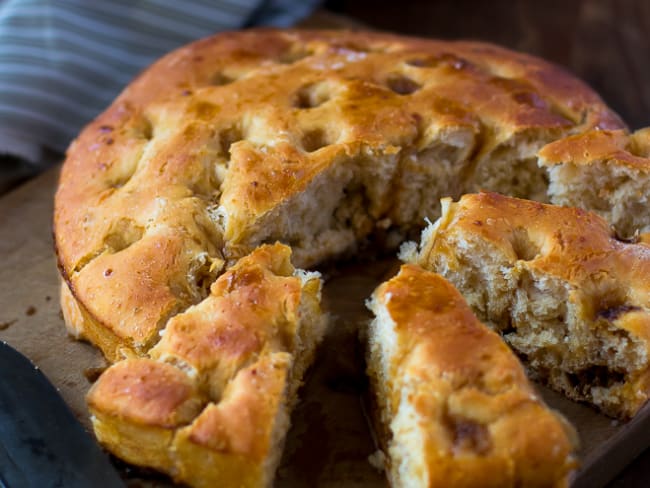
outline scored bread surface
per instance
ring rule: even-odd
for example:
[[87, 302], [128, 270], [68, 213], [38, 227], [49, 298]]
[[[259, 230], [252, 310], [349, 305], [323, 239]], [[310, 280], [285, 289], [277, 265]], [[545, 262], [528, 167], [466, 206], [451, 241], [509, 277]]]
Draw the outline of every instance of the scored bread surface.
[[[96, 344], [110, 362], [127, 360], [111, 369], [89, 397], [97, 432], [110, 449], [134, 463], [157, 467], [190, 484], [200, 483], [198, 474], [190, 480], [184, 473], [195, 471], [212, 480], [211, 458], [196, 453], [196, 466], [185, 463], [219, 421], [199, 421], [205, 437], [187, 433], [199, 405], [206, 405], [199, 418], [230, 388], [219, 381], [247, 376], [249, 361], [208, 373], [202, 360], [187, 358], [186, 342], [204, 348], [200, 337], [167, 334], [184, 323], [201, 323], [201, 314], [209, 312], [215, 285], [232, 266], [261, 245], [280, 241], [291, 246], [293, 264], [306, 268], [357, 251], [371, 238], [389, 250], [439, 214], [438, 199], [484, 188], [543, 201], [566, 198], [566, 193], [552, 177], [554, 168], [575, 165], [571, 155], [537, 161], [536, 153], [548, 143], [596, 130], [628, 137], [625, 126], [587, 86], [556, 67], [535, 58], [483, 43], [434, 41], [372, 33], [280, 30], [254, 30], [221, 34], [188, 45], [165, 56], [136, 78], [102, 115], [87, 126], [69, 148], [55, 199], [54, 226], [56, 252], [63, 281], [61, 303], [69, 331]], [[160, 418], [141, 419], [101, 401], [113, 391], [100, 385], [123, 377], [128, 384], [131, 369], [151, 378], [152, 385], [175, 381], [186, 395], [167, 405]], [[310, 355], [292, 352], [286, 344], [263, 362], [273, 398], [301, 381], [295, 363], [308, 367]], [[619, 216], [621, 205], [642, 206], [645, 196], [633, 191], [597, 200], [585, 198], [577, 204], [594, 205], [625, 235], [646, 223]], [[152, 436], [171, 448], [144, 452], [128, 448], [128, 434]], [[277, 452], [271, 448], [258, 472], [250, 483], [268, 483]], [[620, 170], [616, 163], [603, 166], [604, 179]], [[266, 411], [287, 414], [285, 399]], [[285, 257], [285, 249], [276, 246], [263, 252]], [[156, 388], [145, 389], [150, 402], [159, 401]], [[581, 165], [566, 182], [575, 181], [588, 165]], [[269, 414], [267, 427], [285, 423]], [[209, 351], [215, 362], [221, 361], [222, 351]], [[238, 464], [225, 463], [236, 474]]]
[[380, 286], [368, 304], [375, 317], [369, 328], [368, 368], [379, 407], [384, 436], [384, 448], [388, 455], [388, 477], [393, 487], [440, 487], [567, 486], [569, 472], [575, 467], [575, 432], [561, 416], [549, 410], [529, 382], [519, 361], [498, 335], [480, 323], [458, 291], [442, 277], [411, 264], [402, 267], [398, 275]]
[[624, 241], [615, 236], [607, 222], [596, 214], [579, 209], [553, 206], [490, 193], [464, 195], [456, 204], [445, 199], [441, 218], [424, 230], [419, 253], [404, 251], [404, 258], [445, 276], [461, 291], [480, 319], [499, 331], [532, 370], [538, 378], [571, 398], [590, 402], [609, 415], [625, 418], [630, 417], [647, 401], [650, 390], [650, 249], [647, 244]]

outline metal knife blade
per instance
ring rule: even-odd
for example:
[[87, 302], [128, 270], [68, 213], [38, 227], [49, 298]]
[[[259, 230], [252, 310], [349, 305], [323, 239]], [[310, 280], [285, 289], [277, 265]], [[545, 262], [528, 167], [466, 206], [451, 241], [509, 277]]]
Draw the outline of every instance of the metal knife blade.
[[0, 342], [0, 487], [5, 488], [74, 488], [89, 487], [124, 488], [124, 484], [104, 453], [76, 419], [54, 387], [45, 376], [31, 361], [4, 342]]

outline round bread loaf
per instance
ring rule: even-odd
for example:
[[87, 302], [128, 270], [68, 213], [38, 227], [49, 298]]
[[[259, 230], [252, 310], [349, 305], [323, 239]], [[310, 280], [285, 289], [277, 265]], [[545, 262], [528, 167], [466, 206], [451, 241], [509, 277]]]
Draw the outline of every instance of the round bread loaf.
[[233, 261], [265, 242], [282, 241], [292, 246], [296, 266], [310, 266], [351, 251], [373, 233], [383, 235], [387, 244], [398, 244], [409, 230], [422, 228], [425, 218], [437, 218], [440, 197], [454, 196], [481, 188], [546, 201], [546, 174], [537, 165], [535, 154], [545, 143], [590, 129], [616, 129], [624, 126], [584, 84], [544, 61], [486, 44], [421, 40], [380, 34], [255, 30], [218, 35], [195, 43], [167, 55], [138, 77], [70, 146], [56, 195], [54, 223], [55, 241], [62, 276], [84, 311], [85, 321], [72, 326], [102, 330], [92, 334], [108, 358], [118, 359], [117, 349], [126, 348], [142, 355], [158, 340], [158, 332], [171, 316], [204, 299], [226, 261]]
[[[54, 228], [56, 249], [62, 279], [62, 306], [69, 331], [98, 345], [110, 362], [124, 360], [106, 373], [88, 396], [99, 436], [114, 451], [133, 462], [162, 469], [178, 479], [197, 486], [222, 479], [220, 472], [248, 487], [271, 483], [296, 388], [322, 332], [317, 279], [287, 264], [289, 252], [285, 246], [259, 246], [280, 241], [290, 246], [294, 265], [307, 267], [360, 250], [370, 240], [389, 250], [439, 215], [438, 199], [484, 189], [545, 201], [554, 199], [548, 168], [573, 163], [562, 160], [540, 167], [536, 153], [548, 143], [590, 131], [605, 130], [627, 135], [625, 126], [588, 87], [560, 69], [535, 58], [482, 43], [434, 41], [371, 33], [252, 30], [222, 34], [191, 44], [164, 57], [138, 77], [69, 147], [55, 200]], [[211, 304], [233, 303], [232, 285], [252, 300], [262, 289], [266, 298], [259, 316], [284, 325], [285, 332], [262, 328], [254, 348], [268, 384], [256, 383], [257, 364], [238, 359], [222, 378], [221, 354], [230, 354], [242, 344], [230, 338], [196, 361], [211, 363], [207, 372], [189, 359], [194, 347], [208, 351], [201, 334], [188, 332], [194, 320], [211, 330], [204, 314], [211, 310], [219, 324], [228, 322], [228, 315]], [[238, 445], [236, 432], [224, 434], [223, 411], [238, 411], [250, 396], [252, 406], [265, 402], [265, 446]], [[286, 323], [287, 308], [274, 306], [273, 287], [285, 279], [293, 283], [296, 300]], [[145, 416], [120, 395], [136, 379], [149, 385], [139, 389], [138, 406], [161, 402], [163, 407]], [[251, 268], [259, 280], [234, 282], [228, 276]], [[140, 449], [146, 438], [155, 439], [153, 451]], [[311, 303], [308, 313], [300, 312], [303, 299]], [[182, 390], [164, 386], [168, 378]], [[616, 206], [621, 195], [606, 202]], [[620, 226], [631, 232], [626, 219]]]

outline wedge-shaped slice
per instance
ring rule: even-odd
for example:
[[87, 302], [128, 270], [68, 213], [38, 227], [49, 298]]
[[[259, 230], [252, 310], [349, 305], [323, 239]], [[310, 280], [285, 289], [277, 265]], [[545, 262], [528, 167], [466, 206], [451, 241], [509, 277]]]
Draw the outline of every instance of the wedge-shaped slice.
[[597, 212], [615, 227], [620, 236], [630, 237], [636, 232], [650, 232], [650, 219], [647, 211], [650, 186], [650, 128], [645, 128], [630, 135], [622, 130], [592, 130], [554, 142], [544, 147], [539, 154], [539, 164], [547, 168], [550, 182], [548, 192], [551, 202], [555, 204], [580, 207]]
[[464, 195], [457, 204], [445, 198], [441, 218], [424, 231], [419, 253], [412, 245], [405, 248], [401, 257], [445, 276], [462, 292], [479, 318], [498, 330], [541, 380], [573, 399], [588, 401], [611, 416], [632, 417], [647, 400], [650, 389], [650, 247], [643, 243], [633, 244], [618, 240], [605, 220], [595, 214], [574, 208], [560, 207], [507, 197], [492, 193]]
[[116, 363], [105, 372], [89, 392], [88, 401], [97, 438], [113, 453], [131, 463], [160, 470], [191, 486], [230, 486], [247, 487], [270, 486], [281, 455], [291, 412], [304, 372], [312, 360], [315, 348], [324, 333], [325, 318], [320, 309], [320, 280], [317, 274], [297, 270], [290, 264], [290, 248], [279, 244], [261, 247], [240, 261], [213, 283], [209, 296], [199, 304], [172, 318], [163, 332], [163, 338], [150, 352], [149, 357], [128, 359]]
[[388, 459], [387, 474], [392, 487], [441, 487], [566, 486], [569, 473], [576, 466], [573, 454], [576, 444], [575, 432], [561, 416], [548, 409], [528, 381], [518, 360], [498, 335], [479, 322], [459, 292], [441, 276], [408, 264], [403, 266], [398, 275], [378, 288], [368, 304], [376, 317], [369, 329], [369, 370], [379, 411], [385, 451]]

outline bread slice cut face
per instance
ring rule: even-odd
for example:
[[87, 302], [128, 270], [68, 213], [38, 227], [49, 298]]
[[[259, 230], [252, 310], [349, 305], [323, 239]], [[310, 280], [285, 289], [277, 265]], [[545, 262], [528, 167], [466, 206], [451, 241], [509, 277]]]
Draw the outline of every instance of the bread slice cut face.
[[459, 292], [441, 276], [407, 263], [395, 277], [384, 283], [375, 291], [368, 304], [375, 316], [368, 330], [368, 368], [379, 412], [380, 431], [387, 460], [387, 474], [392, 487], [438, 487], [567, 486], [569, 473], [575, 466], [575, 432], [560, 415], [548, 409], [526, 377], [522, 366], [515, 355], [495, 332], [479, 322]]
[[650, 393], [650, 247], [642, 242], [634, 243], [618, 239], [606, 221], [596, 214], [579, 209], [555, 206], [488, 193], [464, 195], [456, 204], [449, 199], [444, 200], [442, 217], [423, 232], [419, 250], [414, 245], [406, 246], [401, 254], [403, 258], [444, 276], [461, 291], [478, 317], [500, 333], [519, 355], [537, 378], [573, 399], [589, 402], [610, 416], [625, 418], [632, 417], [647, 400]]

